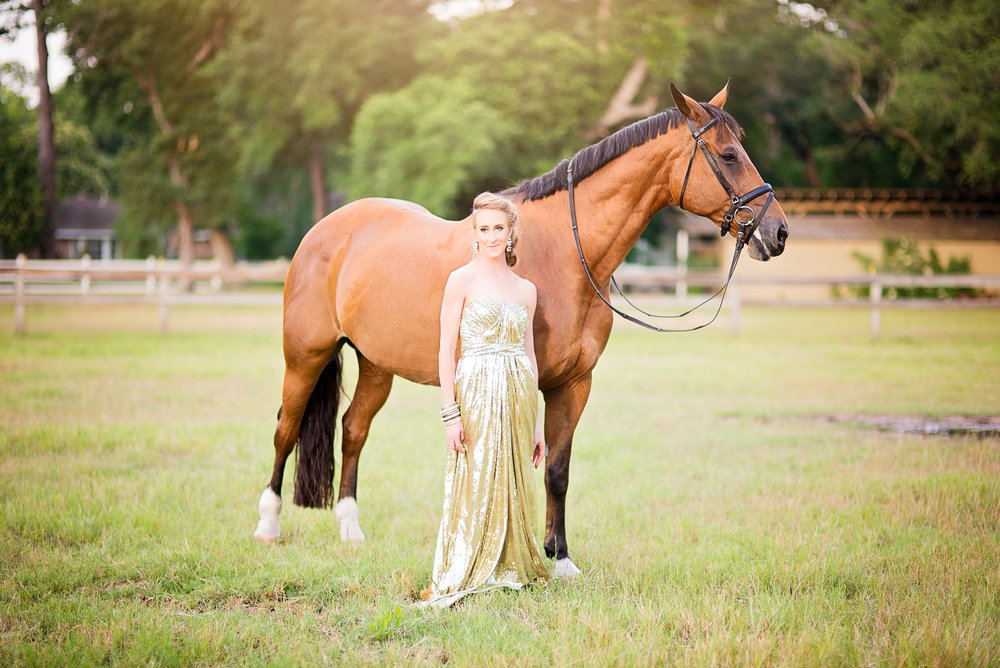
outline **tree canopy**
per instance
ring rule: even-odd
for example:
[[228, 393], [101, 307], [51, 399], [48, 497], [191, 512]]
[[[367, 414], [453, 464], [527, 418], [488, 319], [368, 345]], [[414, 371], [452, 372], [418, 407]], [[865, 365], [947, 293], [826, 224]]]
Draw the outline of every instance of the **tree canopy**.
[[[312, 222], [342, 200], [372, 195], [409, 198], [449, 218], [464, 215], [477, 191], [504, 187], [547, 170], [563, 158], [630, 122], [672, 105], [667, 88], [672, 80], [699, 99], [708, 99], [731, 79], [728, 109], [746, 127], [748, 151], [767, 180], [778, 186], [967, 188], [996, 195], [1000, 177], [1000, 15], [988, 0], [937, 0], [925, 3], [888, 0], [694, 2], [690, 0], [516, 0], [460, 4], [468, 11], [456, 16], [443, 0], [305, 0], [301, 2], [210, 0], [82, 0], [50, 4], [53, 25], [65, 25], [77, 74], [54, 98], [58, 152], [70, 170], [59, 174], [59, 192], [104, 190], [123, 202], [132, 236], [155, 246], [166, 229], [179, 224], [183, 236], [203, 227], [233, 239], [242, 255], [289, 254]], [[31, 118], [7, 108], [4, 123], [21, 128]], [[8, 11], [7, 25], [29, 4], [2, 0]], [[4, 138], [12, 145], [26, 135], [19, 129]]]

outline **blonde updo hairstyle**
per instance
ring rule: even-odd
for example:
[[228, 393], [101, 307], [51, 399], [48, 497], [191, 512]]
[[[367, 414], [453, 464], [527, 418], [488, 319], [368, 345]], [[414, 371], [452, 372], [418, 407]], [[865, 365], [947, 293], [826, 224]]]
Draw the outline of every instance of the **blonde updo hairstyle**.
[[518, 213], [513, 201], [502, 195], [490, 192], [483, 192], [476, 196], [473, 203], [472, 225], [475, 229], [477, 213], [484, 209], [500, 211], [506, 214], [510, 230], [511, 246], [511, 252], [505, 252], [505, 258], [508, 266], [512, 267], [517, 263], [516, 250], [518, 239], [518, 229], [516, 225], [518, 218]]

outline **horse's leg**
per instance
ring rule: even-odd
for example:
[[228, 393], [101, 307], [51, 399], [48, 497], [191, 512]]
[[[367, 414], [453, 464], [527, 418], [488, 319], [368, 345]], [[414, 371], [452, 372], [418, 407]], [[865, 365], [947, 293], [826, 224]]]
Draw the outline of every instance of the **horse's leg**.
[[339, 498], [335, 508], [342, 541], [364, 541], [364, 536], [359, 524], [359, 508], [356, 500], [357, 472], [360, 454], [368, 436], [370, 424], [374, 416], [384, 405], [392, 386], [392, 374], [376, 366], [358, 351], [359, 376], [352, 402], [343, 417], [342, 453], [343, 457]]
[[[287, 355], [282, 394], [282, 403], [274, 438], [275, 455], [271, 480], [260, 497], [258, 508], [260, 520], [253, 536], [259, 541], [269, 543], [276, 541], [280, 536], [279, 516], [282, 504], [281, 495], [283, 477], [286, 463], [299, 438], [304, 415], [318, 381], [330, 363], [332, 354], [339, 374], [339, 356], [334, 353], [336, 342], [329, 350], [313, 349], [310, 353]], [[332, 381], [337, 387], [328, 388], [328, 392], [339, 392], [339, 380]]]
[[569, 468], [573, 434], [589, 396], [592, 377], [589, 373], [553, 390], [544, 392], [545, 402], [545, 435], [549, 451], [546, 460], [545, 480], [547, 497], [544, 549], [547, 556], [556, 558], [555, 577], [574, 577], [581, 572], [569, 557], [565, 525], [565, 501], [569, 480]]

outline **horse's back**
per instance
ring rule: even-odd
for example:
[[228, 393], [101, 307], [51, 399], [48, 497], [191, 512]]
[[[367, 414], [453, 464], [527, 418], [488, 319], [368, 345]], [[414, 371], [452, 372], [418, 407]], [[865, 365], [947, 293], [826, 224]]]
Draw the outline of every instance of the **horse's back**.
[[353, 201], [335, 210], [316, 223], [304, 238], [300, 250], [310, 237], [315, 236], [326, 239], [330, 236], [338, 236], [352, 233], [369, 228], [377, 229], [402, 224], [410, 225], [431, 224], [441, 224], [450, 222], [436, 216], [423, 206], [406, 200], [386, 198], [366, 198]]
[[[285, 335], [294, 335], [301, 322], [315, 318], [318, 311], [330, 315], [321, 319], [336, 336], [348, 338], [373, 363], [417, 382], [430, 383], [437, 381], [437, 334], [440, 305], [447, 274], [470, 259], [472, 227], [439, 218], [422, 206], [403, 200], [373, 198], [358, 200], [336, 210], [317, 223], [304, 238], [291, 264], [285, 292]], [[407, 352], [400, 358], [400, 348]]]

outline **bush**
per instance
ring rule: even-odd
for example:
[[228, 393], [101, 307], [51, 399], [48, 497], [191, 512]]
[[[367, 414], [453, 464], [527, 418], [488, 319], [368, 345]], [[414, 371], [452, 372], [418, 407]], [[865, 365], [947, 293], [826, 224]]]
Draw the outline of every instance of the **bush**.
[[[971, 261], [969, 257], [950, 257], [946, 265], [942, 263], [939, 255], [933, 247], [929, 248], [926, 259], [921, 253], [916, 240], [906, 236], [897, 239], [882, 237], [882, 258], [878, 261], [857, 251], [852, 252], [852, 256], [859, 261], [864, 271], [871, 273], [906, 275], [950, 275], [971, 273]], [[936, 299], [975, 298], [981, 296], [981, 291], [970, 287], [891, 287], [884, 290], [883, 299]], [[849, 292], [853, 297], [867, 298], [871, 291], [868, 286], [850, 287]]]

